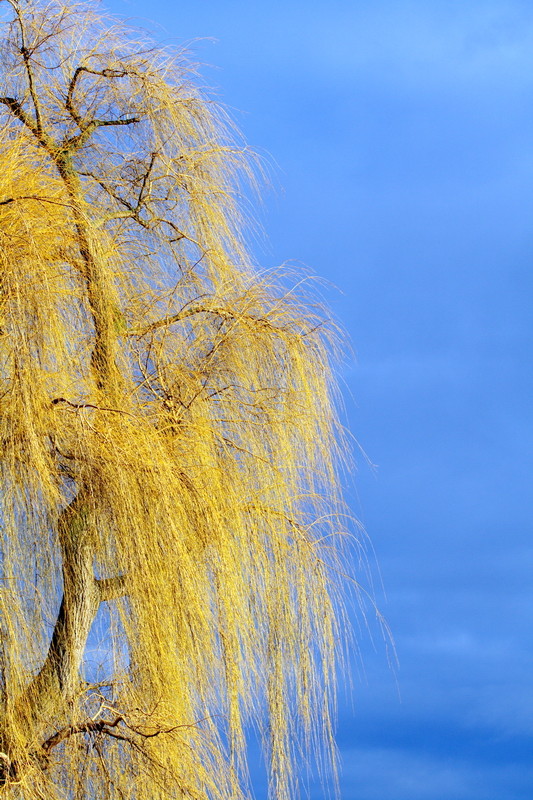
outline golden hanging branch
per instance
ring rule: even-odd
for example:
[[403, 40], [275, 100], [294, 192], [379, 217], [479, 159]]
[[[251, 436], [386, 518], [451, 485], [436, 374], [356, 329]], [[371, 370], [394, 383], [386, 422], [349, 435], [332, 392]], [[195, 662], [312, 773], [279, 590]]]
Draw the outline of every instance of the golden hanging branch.
[[237, 200], [250, 161], [219, 110], [195, 87], [184, 56], [161, 51], [88, 6], [50, 0], [2, 0], [0, 131], [0, 457], [2, 480], [0, 575], [1, 638], [0, 795], [11, 798], [179, 798], [229, 800], [246, 794], [245, 725], [268, 718], [264, 743], [269, 755], [272, 795], [282, 800], [292, 793], [295, 737], [333, 758], [331, 723], [337, 630], [334, 571], [342, 509], [337, 474], [344, 447], [335, 414], [330, 359], [334, 342], [317, 309], [253, 271], [242, 237], [243, 223]]

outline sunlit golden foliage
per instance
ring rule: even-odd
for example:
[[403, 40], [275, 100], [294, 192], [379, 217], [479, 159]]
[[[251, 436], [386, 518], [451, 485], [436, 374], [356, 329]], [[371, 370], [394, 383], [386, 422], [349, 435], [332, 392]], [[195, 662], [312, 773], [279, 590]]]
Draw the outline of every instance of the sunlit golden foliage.
[[249, 159], [219, 110], [191, 82], [191, 69], [182, 55], [161, 51], [88, 6], [56, 2], [3, 0], [2, 13], [2, 85], [0, 101], [0, 278], [1, 648], [0, 795], [12, 798], [136, 798], [236, 798], [246, 793], [245, 728], [257, 719], [269, 757], [272, 795], [282, 800], [293, 793], [293, 765], [310, 749], [333, 756], [331, 725], [337, 632], [333, 578], [342, 510], [336, 473], [344, 450], [335, 413], [330, 361], [333, 344], [317, 308], [304, 302], [299, 288], [253, 270], [243, 242], [238, 200]]

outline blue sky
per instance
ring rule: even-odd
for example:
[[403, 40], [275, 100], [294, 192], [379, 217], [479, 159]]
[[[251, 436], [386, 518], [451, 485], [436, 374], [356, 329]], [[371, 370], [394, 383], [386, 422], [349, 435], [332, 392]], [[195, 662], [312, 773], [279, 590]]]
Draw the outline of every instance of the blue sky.
[[[340, 291], [326, 290], [328, 300], [352, 339], [357, 358], [342, 369], [350, 427], [375, 468], [360, 455], [352, 502], [375, 547], [387, 596], [376, 594], [394, 634], [399, 662], [396, 676], [388, 665], [383, 644], [363, 635], [360, 642], [364, 673], [354, 665], [354, 704], [341, 693], [339, 720], [342, 800], [529, 800], [533, 795], [532, 585], [531, 484], [531, 387], [533, 214], [533, 4], [516, 0], [306, 0], [204, 0], [200, 3], [163, 0], [109, 0], [108, 9], [152, 24], [159, 39], [190, 43], [197, 58], [208, 65], [202, 75], [231, 110], [248, 141], [273, 162], [274, 190], [266, 191], [261, 216], [269, 242], [256, 244], [257, 257], [267, 267], [292, 259], [336, 285]], [[261, 777], [256, 778], [257, 800], [264, 797]], [[320, 787], [312, 786], [311, 798], [321, 798]]]

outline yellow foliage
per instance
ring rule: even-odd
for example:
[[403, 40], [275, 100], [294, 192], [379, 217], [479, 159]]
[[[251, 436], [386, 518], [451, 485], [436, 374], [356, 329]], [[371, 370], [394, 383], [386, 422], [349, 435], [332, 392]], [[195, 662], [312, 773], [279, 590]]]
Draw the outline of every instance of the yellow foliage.
[[[246, 794], [245, 729], [255, 718], [265, 730], [273, 796], [282, 800], [293, 794], [293, 767], [308, 745], [334, 761], [331, 726], [337, 633], [334, 569], [339, 559], [343, 509], [337, 475], [345, 449], [337, 419], [330, 361], [336, 345], [319, 308], [304, 300], [301, 287], [287, 291], [286, 276], [262, 275], [253, 269], [242, 238], [244, 224], [237, 201], [251, 160], [217, 107], [195, 87], [184, 55], [164, 53], [86, 4], [11, 0], [9, 22], [3, 22], [0, 169], [0, 278], [1, 648], [0, 795], [12, 798], [228, 799]], [[105, 676], [91, 674], [87, 641], [96, 616], [103, 619]]]

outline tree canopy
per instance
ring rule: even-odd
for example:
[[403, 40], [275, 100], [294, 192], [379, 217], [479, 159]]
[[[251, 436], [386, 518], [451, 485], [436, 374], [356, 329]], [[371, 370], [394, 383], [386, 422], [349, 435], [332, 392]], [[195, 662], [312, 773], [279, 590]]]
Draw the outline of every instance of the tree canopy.
[[200, 89], [185, 54], [160, 48], [92, 5], [49, 0], [1, 1], [0, 178], [0, 670], [0, 795], [10, 798], [228, 799], [247, 794], [245, 730], [256, 721], [268, 756], [272, 796], [284, 800], [294, 791], [293, 767], [310, 749], [334, 762], [331, 715], [339, 628], [338, 575], [342, 568], [343, 507], [337, 474], [346, 450], [336, 412], [336, 390], [331, 368], [336, 339], [319, 306], [304, 297], [304, 283], [290, 287], [286, 278], [257, 271], [243, 238], [242, 182], [253, 173], [249, 154], [216, 104]]

